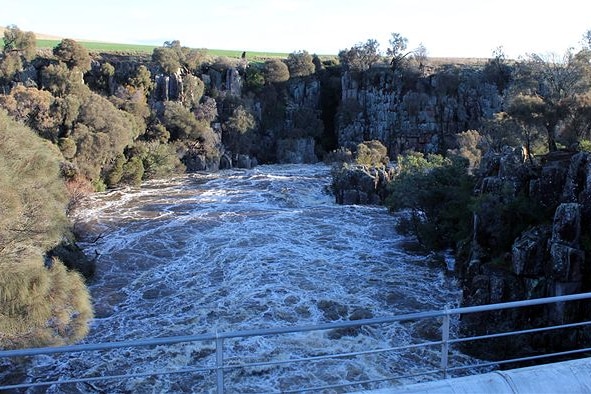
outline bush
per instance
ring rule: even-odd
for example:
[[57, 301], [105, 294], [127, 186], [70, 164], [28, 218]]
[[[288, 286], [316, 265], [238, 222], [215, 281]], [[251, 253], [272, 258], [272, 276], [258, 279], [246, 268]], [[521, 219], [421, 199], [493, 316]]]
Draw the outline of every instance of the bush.
[[88, 324], [93, 315], [89, 294], [82, 277], [76, 272], [68, 271], [59, 259], [52, 259], [49, 269], [45, 267], [41, 256], [15, 264], [3, 264], [0, 270], [0, 283], [2, 287], [0, 294], [0, 348], [6, 349], [65, 345], [81, 340], [87, 335], [89, 329]]
[[139, 148], [142, 152], [141, 157], [144, 169], [144, 179], [154, 179], [161, 178], [181, 173], [185, 171], [185, 169], [179, 158], [173, 145], [165, 144], [161, 144], [155, 141], [150, 142], [138, 142]]
[[399, 156], [398, 167], [398, 173], [388, 186], [389, 195], [386, 200], [386, 204], [391, 211], [409, 210], [408, 215], [400, 221], [399, 230], [416, 236], [420, 243], [428, 250], [449, 248], [454, 248], [470, 234], [472, 227], [472, 211], [470, 210], [474, 180], [467, 172], [467, 161], [458, 157], [449, 159], [439, 155], [431, 155], [425, 156], [419, 153], [412, 152], [404, 156]]
[[16, 348], [36, 346], [60, 345], [77, 341], [86, 335], [92, 314], [88, 292], [80, 275], [68, 271], [58, 259], [44, 262], [44, 254], [60, 242], [68, 227], [66, 211], [68, 201], [65, 185], [60, 176], [60, 153], [54, 146], [38, 137], [32, 130], [11, 120], [4, 111], [0, 111], [0, 210], [0, 317], [0, 348]]
[[280, 59], [270, 59], [265, 62], [265, 81], [269, 83], [278, 83], [287, 81], [290, 77], [288, 66]]
[[357, 145], [356, 157], [355, 160], [357, 164], [373, 167], [382, 167], [389, 163], [389, 158], [387, 153], [387, 149], [380, 141], [376, 140], [372, 140], [361, 143]]
[[265, 78], [262, 70], [258, 67], [254, 65], [249, 65], [245, 71], [245, 83], [244, 85], [246, 89], [255, 93], [259, 93], [262, 89], [265, 84]]
[[288, 55], [286, 62], [289, 70], [290, 75], [293, 77], [302, 77], [310, 75], [314, 73], [316, 68], [314, 64], [312, 56], [306, 51], [301, 51], [297, 52], [294, 52]]
[[40, 138], [30, 129], [11, 120], [4, 111], [0, 111], [0, 202], [0, 260], [18, 260], [19, 256], [27, 257], [29, 250], [38, 251], [51, 247], [58, 242], [66, 228], [65, 206], [67, 202], [64, 182], [60, 179], [60, 154], [56, 147]]
[[77, 68], [84, 73], [91, 69], [91, 59], [89, 54], [85, 47], [71, 39], [64, 39], [53, 49], [53, 53], [60, 61], [65, 62], [69, 69]]

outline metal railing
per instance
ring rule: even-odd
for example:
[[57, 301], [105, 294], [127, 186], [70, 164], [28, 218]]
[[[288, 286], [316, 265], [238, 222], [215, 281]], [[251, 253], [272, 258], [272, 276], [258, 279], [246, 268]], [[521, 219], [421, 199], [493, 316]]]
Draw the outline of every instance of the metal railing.
[[[307, 391], [332, 389], [438, 373], [446, 379], [449, 373], [473, 368], [497, 366], [501, 364], [531, 361], [556, 356], [566, 356], [591, 352], [591, 343], [579, 349], [490, 362], [451, 367], [449, 363], [450, 346], [457, 343], [543, 332], [560, 329], [575, 328], [591, 325], [591, 321], [587, 321], [534, 328], [469, 337], [450, 338], [450, 329], [451, 317], [475, 313], [496, 311], [581, 300], [591, 299], [591, 293], [577, 294], [520, 301], [406, 314], [389, 317], [337, 322], [315, 325], [298, 326], [193, 335], [166, 337], [105, 343], [87, 344], [45, 348], [35, 348], [0, 351], [0, 360], [4, 358], [24, 357], [125, 348], [136, 348], [192, 342], [213, 342], [215, 346], [215, 366], [189, 367], [171, 370], [75, 378], [4, 385], [0, 385], [0, 390], [5, 390], [77, 383], [88, 383], [111, 380], [122, 380], [142, 377], [192, 373], [215, 373], [215, 385], [218, 393], [223, 393], [225, 385], [225, 372], [232, 369], [248, 368], [266, 366], [277, 366], [328, 359], [343, 358], [413, 349], [439, 345], [441, 353], [439, 368], [410, 375], [400, 375], [376, 380], [356, 381], [350, 383], [297, 389]], [[252, 363], [229, 364], [224, 357], [224, 342], [229, 339], [279, 335], [286, 334], [351, 328], [423, 320], [433, 318], [441, 318], [441, 339], [437, 341], [422, 342], [408, 345], [334, 354], [329, 354], [285, 360], [276, 360]]]

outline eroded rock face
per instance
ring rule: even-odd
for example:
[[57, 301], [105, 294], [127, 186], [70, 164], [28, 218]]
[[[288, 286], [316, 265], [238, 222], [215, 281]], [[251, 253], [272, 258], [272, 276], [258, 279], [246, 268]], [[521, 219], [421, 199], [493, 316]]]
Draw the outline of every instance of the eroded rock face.
[[[491, 228], [498, 229], [495, 215], [479, 215], [475, 217], [475, 229], [469, 262], [462, 266], [459, 273], [464, 283], [464, 305], [486, 304], [577, 293], [591, 289], [588, 239], [591, 233], [591, 206], [590, 153], [558, 152], [547, 155], [541, 165], [533, 165], [520, 157], [518, 152], [505, 151], [501, 156], [485, 158], [481, 169], [484, 176], [478, 191], [483, 194], [508, 193], [515, 196], [519, 193], [527, 193], [545, 209], [553, 213], [552, 223], [537, 226], [526, 230], [514, 241], [510, 253], [501, 261], [491, 261], [485, 250], [490, 247]], [[534, 327], [541, 324], [574, 322], [582, 317], [591, 318], [591, 311], [574, 303], [561, 303], [556, 305], [501, 312], [464, 319], [462, 329], [467, 334], [482, 334], [489, 331], [513, 330]], [[522, 354], [524, 348], [552, 350], [562, 350], [577, 346], [581, 337], [589, 338], [591, 333], [588, 329], [579, 331], [578, 339], [567, 337], [559, 338], [551, 333], [537, 334], [529, 337], [470, 346], [467, 350], [486, 355], [490, 358], [500, 358]], [[502, 350], [491, 352], [490, 346]]]
[[482, 80], [477, 71], [467, 67], [462, 69], [439, 70], [435, 74], [418, 76], [416, 80], [399, 74], [389, 69], [373, 69], [364, 73], [344, 72], [341, 79], [341, 101], [343, 110], [336, 130], [340, 146], [351, 147], [368, 140], [381, 140], [392, 156], [409, 149], [420, 151], [441, 149], [445, 143], [446, 136], [470, 129], [478, 129], [482, 118], [490, 117], [501, 110], [502, 98], [499, 94], [497, 86]]
[[301, 138], [299, 139], [281, 139], [277, 141], [277, 162], [281, 164], [310, 164], [318, 162], [315, 152], [315, 143], [313, 138]]

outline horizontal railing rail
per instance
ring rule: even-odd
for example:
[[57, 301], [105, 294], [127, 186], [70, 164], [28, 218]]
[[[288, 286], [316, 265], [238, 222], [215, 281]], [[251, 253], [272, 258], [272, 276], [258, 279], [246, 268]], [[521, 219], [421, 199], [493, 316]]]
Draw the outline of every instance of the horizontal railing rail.
[[[0, 350], [0, 358], [26, 357], [78, 352], [84, 352], [156, 346], [164, 346], [190, 342], [213, 342], [215, 346], [215, 366], [190, 367], [171, 370], [76, 378], [69, 378], [52, 381], [40, 381], [6, 385], [0, 385], [1, 390], [79, 383], [88, 383], [111, 380], [120, 380], [143, 377], [169, 375], [184, 373], [215, 373], [217, 393], [224, 393], [224, 379], [225, 371], [236, 369], [292, 364], [329, 359], [348, 358], [363, 355], [375, 354], [435, 346], [441, 346], [441, 358], [439, 368], [412, 374], [340, 384], [298, 389], [309, 391], [336, 388], [394, 380], [439, 373], [448, 378], [448, 373], [474, 368], [491, 367], [503, 364], [531, 361], [558, 356], [567, 356], [591, 352], [591, 347], [583, 347], [579, 349], [469, 365], [450, 367], [448, 357], [451, 345], [465, 342], [536, 333], [569, 328], [573, 329], [591, 325], [591, 321], [587, 321], [460, 338], [450, 338], [450, 317], [474, 313], [487, 312], [591, 299], [591, 293], [576, 294], [519, 301], [404, 314], [396, 316], [336, 322], [314, 325], [293, 326], [191, 335], [176, 336], [103, 343], [94, 343], [53, 347], [6, 350]], [[224, 358], [224, 340], [260, 336], [271, 336], [316, 331], [322, 331], [388, 324], [428, 319], [441, 318], [441, 340], [424, 342], [407, 345], [306, 357], [295, 359], [245, 363], [227, 363]]]

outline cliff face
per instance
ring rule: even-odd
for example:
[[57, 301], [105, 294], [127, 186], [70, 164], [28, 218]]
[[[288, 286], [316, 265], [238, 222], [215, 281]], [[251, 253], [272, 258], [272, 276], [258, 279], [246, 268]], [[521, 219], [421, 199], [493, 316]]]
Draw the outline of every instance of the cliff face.
[[[464, 283], [464, 305], [476, 305], [572, 294], [591, 290], [591, 265], [589, 261], [591, 230], [591, 154], [584, 152], [557, 152], [546, 156], [541, 165], [530, 165], [521, 150], [506, 150], [503, 154], [491, 155], [484, 160], [484, 172], [480, 186], [480, 193], [487, 196], [504, 194], [505, 198], [514, 197], [522, 193], [529, 196], [534, 205], [549, 213], [553, 220], [527, 228], [514, 240], [511, 249], [501, 260], [492, 261], [489, 252], [494, 246], [498, 237], [500, 215], [474, 215], [474, 233], [467, 263], [459, 266], [458, 272]], [[480, 316], [467, 316], [463, 321], [463, 330], [469, 335], [534, 327], [540, 323], [560, 324], [578, 321], [583, 318], [590, 319], [591, 311], [577, 302], [523, 310], [513, 310]], [[471, 350], [489, 357], [505, 357], [523, 353], [523, 349], [563, 350], [575, 347], [584, 338], [590, 339], [591, 333], [588, 329], [572, 334], [539, 334], [505, 341], [495, 342], [493, 348], [486, 343]]]
[[489, 118], [502, 109], [502, 100], [496, 85], [485, 82], [479, 70], [466, 67], [462, 69], [443, 69], [431, 75], [417, 74], [401, 74], [388, 69], [374, 69], [362, 74], [346, 72], [342, 75], [342, 94], [337, 133], [339, 146], [352, 147], [361, 142], [376, 139], [382, 141], [387, 147], [392, 157], [406, 149], [440, 151], [444, 151], [446, 147], [446, 139], [456, 133], [481, 127], [482, 118]]

